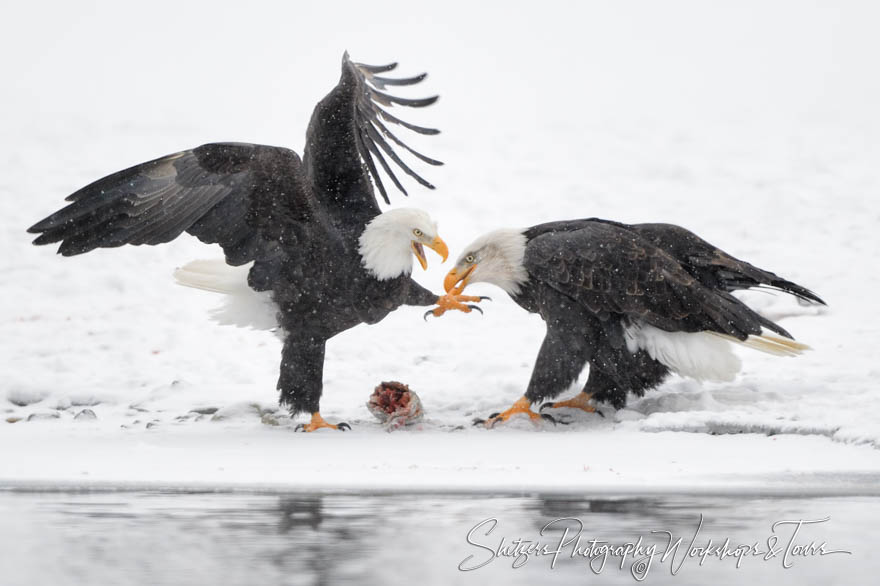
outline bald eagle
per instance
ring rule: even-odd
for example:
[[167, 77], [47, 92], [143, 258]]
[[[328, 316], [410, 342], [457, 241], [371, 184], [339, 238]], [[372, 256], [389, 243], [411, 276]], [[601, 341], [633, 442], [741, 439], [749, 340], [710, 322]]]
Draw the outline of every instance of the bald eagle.
[[385, 87], [418, 84], [426, 74], [408, 78], [382, 77], [397, 65], [372, 66], [352, 62], [345, 53], [339, 83], [315, 108], [308, 128], [303, 159], [287, 148], [241, 143], [208, 144], [131, 167], [94, 182], [66, 198], [72, 203], [29, 228], [28, 232], [40, 234], [34, 244], [60, 243], [59, 253], [69, 257], [101, 247], [166, 243], [185, 231], [206, 243], [219, 243], [229, 266], [248, 265], [247, 282], [252, 290], [270, 293], [284, 337], [279, 381], [280, 403], [289, 407], [291, 414], [312, 413], [311, 421], [300, 428], [308, 432], [324, 427], [345, 430], [349, 425], [326, 423], [319, 411], [326, 340], [361, 323], [375, 324], [400, 305], [438, 305], [452, 309], [468, 309], [477, 298], [437, 296], [410, 279], [413, 255], [426, 268], [425, 245], [446, 259], [448, 251], [429, 215], [419, 210], [397, 209], [382, 214], [373, 190], [372, 179], [386, 203], [390, 202], [376, 166], [376, 161], [399, 190], [407, 194], [385, 157], [426, 188], [434, 187], [410, 168], [389, 145], [389, 140], [431, 166], [442, 164], [415, 151], [394, 135], [385, 123], [398, 125], [420, 134], [433, 135], [440, 131], [407, 123], [382, 108], [394, 105], [422, 107], [435, 103], [437, 96], [419, 99], [399, 98], [382, 91]]
[[[619, 409], [625, 405], [628, 391], [638, 396], [660, 384], [671, 372], [701, 380], [731, 380], [740, 369], [740, 360], [732, 351], [731, 342], [780, 356], [793, 356], [807, 349], [780, 326], [752, 310], [730, 292], [750, 288], [768, 288], [788, 293], [808, 303], [825, 304], [819, 297], [807, 289], [729, 255], [684, 228], [669, 224], [626, 224], [593, 218], [546, 223], [525, 229], [503, 229], [485, 234], [469, 245], [445, 278], [444, 287], [451, 294], [460, 294], [469, 283], [489, 282], [505, 290], [524, 310], [541, 315], [547, 327], [526, 393], [510, 409], [475, 422], [490, 427], [520, 412], [537, 421], [549, 415], [532, 412], [530, 404], [557, 396], [574, 382], [585, 365], [590, 364], [587, 382], [581, 393], [569, 401], [543, 403], [539, 409], [569, 407], [595, 412], [594, 402], [606, 402]], [[432, 313], [438, 317], [446, 310], [437, 307]]]

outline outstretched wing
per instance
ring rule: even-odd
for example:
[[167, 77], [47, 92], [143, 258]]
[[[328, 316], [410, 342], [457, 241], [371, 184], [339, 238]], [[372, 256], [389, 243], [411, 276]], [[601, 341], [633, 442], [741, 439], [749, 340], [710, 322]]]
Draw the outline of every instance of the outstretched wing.
[[379, 210], [370, 180], [374, 182], [386, 203], [390, 203], [378, 166], [399, 190], [407, 196], [407, 191], [396, 175], [386, 157], [401, 170], [422, 185], [430, 189], [435, 187], [414, 171], [401, 158], [389, 143], [393, 143], [416, 158], [430, 165], [442, 165], [440, 161], [425, 156], [408, 146], [389, 129], [389, 125], [397, 125], [420, 134], [433, 135], [440, 131], [410, 124], [391, 114], [387, 109], [395, 105], [419, 108], [433, 104], [439, 97], [415, 99], [397, 97], [383, 91], [389, 86], [403, 86], [416, 84], [425, 78], [426, 74], [405, 78], [391, 78], [381, 75], [396, 68], [397, 63], [381, 66], [373, 66], [352, 62], [345, 52], [342, 62], [342, 73], [338, 85], [315, 107], [307, 133], [304, 160], [307, 175], [319, 201], [346, 213], [349, 217], [364, 212], [374, 216]]
[[125, 244], [154, 245], [171, 241], [185, 231], [208, 243], [220, 243], [230, 265], [240, 265], [255, 259], [268, 240], [276, 240], [294, 223], [308, 220], [311, 214], [311, 204], [302, 186], [301, 162], [297, 154], [285, 148], [239, 143], [214, 143], [170, 155], [123, 170], [88, 185], [66, 198], [72, 203], [29, 228], [28, 232], [41, 234], [34, 240], [35, 245], [61, 242], [59, 252], [66, 256], [84, 253], [99, 247], [117, 247]]
[[717, 291], [703, 285], [683, 268], [673, 257], [631, 231], [606, 223], [588, 222], [580, 229], [558, 232], [548, 232], [534, 238], [527, 245], [524, 263], [531, 277], [576, 301], [604, 320], [616, 313], [637, 319], [666, 331], [713, 331], [744, 339], [749, 335], [760, 333], [763, 326], [787, 336], [787, 332], [762, 317], [724, 291]]

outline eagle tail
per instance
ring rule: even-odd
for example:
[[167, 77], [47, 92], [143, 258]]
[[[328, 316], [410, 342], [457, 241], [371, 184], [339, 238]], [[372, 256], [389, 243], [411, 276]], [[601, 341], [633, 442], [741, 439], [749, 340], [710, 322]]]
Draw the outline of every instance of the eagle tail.
[[278, 325], [277, 316], [278, 309], [269, 292], [258, 292], [249, 287], [247, 278], [252, 263], [238, 267], [231, 266], [221, 259], [193, 261], [174, 271], [174, 277], [178, 284], [189, 287], [224, 294], [223, 305], [210, 311], [211, 318], [222, 325], [229, 325], [260, 330], [275, 330], [281, 335]]
[[734, 336], [712, 331], [690, 332], [670, 332], [642, 323], [634, 322], [624, 328], [626, 344], [631, 352], [641, 349], [647, 352], [650, 357], [664, 365], [677, 374], [700, 380], [724, 382], [733, 380], [741, 368], [741, 361], [728, 341], [756, 350], [777, 356], [796, 356], [809, 349], [807, 345], [785, 337], [779, 336], [765, 329], [758, 335], [750, 335], [742, 341]]
[[193, 261], [175, 270], [173, 275], [177, 283], [181, 285], [218, 293], [234, 294], [247, 289], [247, 276], [252, 263], [237, 267], [230, 266], [223, 259], [202, 259]]
[[751, 349], [778, 356], [796, 356], [802, 354], [803, 352], [812, 349], [808, 345], [789, 338], [775, 335], [764, 330], [760, 335], [750, 335], [745, 340], [741, 340], [734, 337], [719, 333], [709, 332], [731, 342], [736, 343]]

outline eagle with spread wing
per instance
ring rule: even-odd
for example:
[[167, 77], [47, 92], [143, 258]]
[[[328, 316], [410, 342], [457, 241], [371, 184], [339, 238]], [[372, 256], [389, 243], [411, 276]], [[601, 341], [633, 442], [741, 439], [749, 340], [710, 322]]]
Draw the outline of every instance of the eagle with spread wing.
[[[458, 296], [469, 283], [489, 282], [503, 289], [523, 309], [540, 315], [546, 324], [546, 332], [526, 392], [510, 409], [475, 422], [490, 427], [520, 412], [537, 421], [552, 416], [532, 412], [530, 404], [558, 396], [574, 382], [585, 365], [590, 365], [588, 378], [582, 392], [571, 400], [543, 404], [540, 409], [570, 407], [595, 412], [594, 402], [606, 402], [619, 409], [625, 405], [628, 391], [638, 396], [660, 384], [671, 372], [701, 380], [731, 380], [740, 369], [740, 360], [732, 351], [732, 343], [780, 356], [796, 356], [808, 347], [794, 340], [785, 329], [751, 309], [730, 292], [750, 288], [767, 288], [791, 294], [806, 303], [825, 304], [814, 292], [732, 256], [680, 226], [668, 224], [626, 224], [593, 218], [580, 220], [551, 222], [524, 229], [502, 229], [483, 235], [468, 246], [447, 275], [444, 283], [447, 293]], [[446, 310], [439, 307], [429, 312], [439, 317]]]
[[386, 203], [390, 201], [378, 167], [403, 194], [408, 193], [392, 169], [392, 163], [427, 189], [434, 187], [408, 166], [392, 147], [392, 143], [428, 165], [442, 164], [410, 148], [388, 128], [394, 124], [419, 134], [432, 135], [440, 131], [407, 123], [390, 113], [387, 108], [395, 105], [419, 108], [433, 104], [438, 98], [409, 99], [384, 92], [388, 87], [413, 85], [425, 79], [425, 74], [407, 78], [384, 77], [397, 65], [371, 66], [353, 62], [345, 53], [339, 82], [315, 108], [308, 127], [303, 158], [287, 148], [241, 143], [207, 144], [131, 167], [94, 182], [66, 198], [71, 203], [28, 229], [38, 235], [34, 244], [60, 243], [59, 253], [66, 256], [81, 254], [97, 248], [166, 243], [186, 232], [204, 242], [220, 244], [228, 266], [248, 266], [247, 283], [254, 291], [269, 292], [284, 336], [279, 382], [280, 400], [292, 413], [310, 412], [312, 421], [299, 427], [307, 432], [326, 427], [345, 430], [349, 425], [327, 423], [320, 414], [325, 343], [330, 337], [362, 323], [374, 324], [401, 305], [430, 306], [469, 310], [475, 297], [437, 295], [418, 285], [410, 276], [413, 256], [426, 268], [425, 246], [446, 258], [449, 252], [428, 213], [408, 207], [381, 213], [374, 191], [373, 182]]

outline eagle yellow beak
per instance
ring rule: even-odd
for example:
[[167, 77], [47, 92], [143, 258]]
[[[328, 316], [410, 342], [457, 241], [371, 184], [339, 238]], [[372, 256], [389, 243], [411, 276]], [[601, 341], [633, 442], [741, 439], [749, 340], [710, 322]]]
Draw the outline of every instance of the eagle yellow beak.
[[[468, 279], [477, 265], [473, 265], [464, 271], [460, 273], [457, 268], [454, 268], [448, 272], [444, 280], [444, 287], [446, 292], [450, 293], [454, 288], [458, 294], [467, 286]], [[456, 286], [460, 283], [461, 285], [456, 290]]]
[[[449, 253], [446, 243], [438, 236], [430, 243], [426, 245], [442, 257], [442, 262], [446, 261]], [[428, 265], [422, 244], [416, 241], [412, 241], [411, 245], [413, 252], [423, 269], [427, 270]]]

